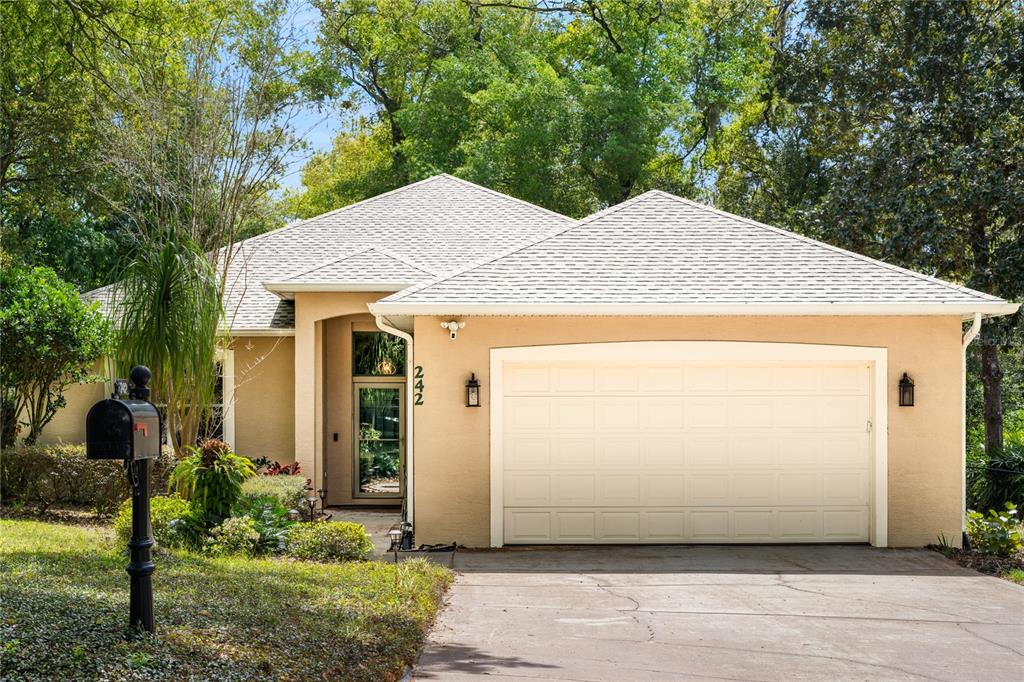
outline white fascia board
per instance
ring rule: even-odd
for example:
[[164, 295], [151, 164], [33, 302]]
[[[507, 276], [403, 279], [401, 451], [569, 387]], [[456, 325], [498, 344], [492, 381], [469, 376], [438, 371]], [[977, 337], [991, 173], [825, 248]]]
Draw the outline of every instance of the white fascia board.
[[560, 304], [410, 303], [396, 301], [369, 303], [370, 312], [376, 315], [442, 316], [450, 315], [501, 316], [959, 316], [969, 319], [976, 313], [991, 317], [1013, 314], [1019, 308], [1019, 304], [1002, 302], [957, 303], [829, 304]]
[[400, 291], [410, 286], [411, 282], [353, 282], [331, 283], [299, 283], [287, 281], [283, 282], [264, 282], [262, 287], [284, 299], [290, 301], [297, 292], [383, 292], [391, 293]]
[[258, 328], [232, 328], [223, 331], [231, 337], [289, 337], [295, 335], [295, 329]]

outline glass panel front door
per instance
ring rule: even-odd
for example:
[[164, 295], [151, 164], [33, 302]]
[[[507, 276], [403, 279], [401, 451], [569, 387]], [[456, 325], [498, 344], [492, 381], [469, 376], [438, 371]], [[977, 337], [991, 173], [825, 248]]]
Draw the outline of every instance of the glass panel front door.
[[373, 496], [400, 497], [403, 492], [404, 437], [403, 428], [403, 402], [404, 384], [357, 384], [355, 388], [356, 410], [358, 425], [356, 448], [356, 495], [362, 497]]

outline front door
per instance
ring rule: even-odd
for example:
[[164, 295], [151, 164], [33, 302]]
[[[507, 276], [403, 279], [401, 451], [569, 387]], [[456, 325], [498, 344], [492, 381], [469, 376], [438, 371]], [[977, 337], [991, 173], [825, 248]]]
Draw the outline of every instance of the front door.
[[355, 455], [354, 498], [401, 498], [404, 492], [404, 452], [405, 448], [404, 431], [404, 383], [360, 382], [354, 385], [354, 400], [356, 424], [354, 450]]

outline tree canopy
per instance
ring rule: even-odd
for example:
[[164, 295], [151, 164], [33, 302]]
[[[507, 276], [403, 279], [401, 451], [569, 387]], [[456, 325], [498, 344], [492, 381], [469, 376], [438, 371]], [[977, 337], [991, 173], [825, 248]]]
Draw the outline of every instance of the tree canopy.
[[[310, 217], [441, 172], [453, 174], [573, 217], [583, 216], [654, 187], [670, 191], [1013, 300], [1024, 298], [1024, 14], [1019, 0], [311, 0], [304, 10], [273, 0], [123, 3], [114, 0], [0, 2], [0, 172], [0, 248], [23, 266], [46, 266], [83, 290], [115, 281], [128, 263], [154, 263], [168, 242], [231, 258], [224, 246], [292, 219]], [[1000, 447], [1004, 409], [1020, 411], [1021, 315], [986, 323], [971, 366], [970, 415], [984, 424], [988, 451]], [[289, 112], [314, 102], [341, 130], [330, 147], [314, 154], [302, 168], [302, 188], [283, 195], [278, 186], [287, 156], [303, 143]]]

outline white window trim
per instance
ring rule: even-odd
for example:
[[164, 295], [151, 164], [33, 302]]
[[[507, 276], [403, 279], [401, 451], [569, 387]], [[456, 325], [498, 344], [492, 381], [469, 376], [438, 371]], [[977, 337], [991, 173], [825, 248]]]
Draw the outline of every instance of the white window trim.
[[640, 341], [503, 348], [490, 350], [490, 546], [498, 548], [504, 545], [503, 459], [503, 365], [509, 362], [539, 362], [621, 360], [625, 357], [641, 358], [645, 361], [798, 361], [802, 362], [863, 361], [869, 364], [872, 378], [869, 399], [872, 409], [872, 483], [869, 528], [869, 541], [872, 546], [885, 547], [888, 543], [887, 532], [888, 480], [887, 447], [888, 427], [887, 348], [788, 343], [705, 341]]

